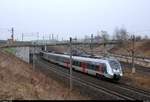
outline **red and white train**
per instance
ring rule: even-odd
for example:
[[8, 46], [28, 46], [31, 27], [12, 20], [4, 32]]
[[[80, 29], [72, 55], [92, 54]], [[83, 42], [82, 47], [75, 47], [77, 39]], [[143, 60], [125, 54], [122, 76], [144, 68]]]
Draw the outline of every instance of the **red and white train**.
[[[101, 59], [95, 58], [91, 58], [76, 56], [72, 56], [72, 68], [75, 70], [80, 71], [84, 73], [85, 73], [99, 77], [103, 77], [115, 80], [117, 81], [120, 80], [123, 75], [122, 69], [120, 64], [116, 59], [108, 58]], [[51, 62], [64, 66], [68, 68], [71, 68], [69, 67], [70, 65], [70, 57], [69, 55], [59, 54], [47, 52], [41, 51], [40, 54], [42, 58]]]

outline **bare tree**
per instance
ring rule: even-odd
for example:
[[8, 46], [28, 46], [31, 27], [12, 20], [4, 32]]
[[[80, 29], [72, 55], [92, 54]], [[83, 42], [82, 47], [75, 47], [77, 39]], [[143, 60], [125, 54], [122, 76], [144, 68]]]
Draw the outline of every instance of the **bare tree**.
[[107, 31], [103, 31], [102, 29], [101, 33], [101, 37], [103, 41], [107, 42], [109, 39], [109, 33], [108, 35]]
[[128, 41], [129, 39], [130, 38], [128, 33], [126, 29], [125, 28], [121, 28], [121, 29], [116, 28], [114, 32], [113, 39], [117, 40], [119, 45], [122, 45], [123, 43]]
[[129, 39], [129, 36], [126, 29], [125, 28], [121, 28], [121, 29], [116, 28], [115, 31], [114, 36], [116, 40], [120, 41], [124, 41]]
[[120, 31], [119, 33], [119, 28], [117, 26], [114, 31], [113, 38], [115, 40], [119, 40], [120, 38], [120, 34], [119, 36]]
[[143, 38], [139, 35], [137, 36], [135, 36], [135, 40], [137, 41], [141, 41], [142, 39]]
[[145, 35], [143, 39], [144, 40], [148, 40], [149, 39], [147, 35]]
[[101, 41], [101, 39], [102, 39], [100, 35], [96, 35], [94, 38], [97, 43]]
[[121, 28], [120, 31], [121, 40], [125, 41], [129, 39], [129, 35], [127, 34], [127, 30], [123, 28]]
[[85, 34], [84, 41], [85, 42], [89, 42], [90, 40], [90, 36], [86, 35]]

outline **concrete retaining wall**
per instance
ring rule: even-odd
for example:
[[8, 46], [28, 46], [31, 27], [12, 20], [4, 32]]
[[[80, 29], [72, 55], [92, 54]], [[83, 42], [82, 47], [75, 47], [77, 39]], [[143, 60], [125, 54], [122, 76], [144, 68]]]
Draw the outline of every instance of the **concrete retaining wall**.
[[17, 48], [16, 49], [16, 56], [23, 60], [24, 61], [28, 63], [30, 63], [30, 58], [29, 53], [30, 55], [29, 49], [31, 48], [27, 47], [19, 47]]
[[33, 57], [32, 59], [33, 56], [32, 56], [34, 52], [37, 54], [37, 52], [38, 54], [41, 48], [35, 48], [35, 51], [33, 47], [16, 47], [18, 48], [14, 48], [16, 49], [15, 54], [17, 57], [28, 63], [32, 63], [32, 61]]

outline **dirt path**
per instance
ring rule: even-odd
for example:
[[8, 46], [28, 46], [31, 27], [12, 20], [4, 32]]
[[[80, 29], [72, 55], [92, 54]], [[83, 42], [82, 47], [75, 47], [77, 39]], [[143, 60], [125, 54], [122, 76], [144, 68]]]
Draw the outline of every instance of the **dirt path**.
[[82, 100], [89, 99], [91, 98], [81, 96], [78, 92], [74, 91], [71, 94], [69, 98], [68, 90], [67, 88], [54, 80], [46, 77], [45, 75], [37, 71], [36, 72], [32, 70], [32, 66], [20, 60], [14, 56], [5, 52], [1, 52], [0, 50], [0, 99], [5, 99], [3, 100], [10, 99], [24, 99], [26, 100], [31, 99], [35, 100], [40, 99], [49, 100], [64, 100], [73, 99], [77, 99]]

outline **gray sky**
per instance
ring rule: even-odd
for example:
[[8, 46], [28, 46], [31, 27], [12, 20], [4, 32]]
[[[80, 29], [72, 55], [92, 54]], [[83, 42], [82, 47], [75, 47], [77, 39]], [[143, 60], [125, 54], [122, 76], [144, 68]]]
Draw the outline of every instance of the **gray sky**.
[[[61, 38], [68, 39], [70, 36], [80, 38], [85, 36], [83, 35], [90, 35], [92, 32], [95, 36], [98, 29], [99, 30], [104, 30], [108, 31], [109, 35], [113, 33], [115, 28], [118, 27], [125, 27], [128, 31], [129, 32], [136, 32], [137, 34], [141, 34], [145, 33], [146, 34], [150, 33], [150, 0], [0, 0], [0, 32], [1, 34], [0, 39], [5, 39], [9, 37], [10, 37], [10, 32], [7, 30], [14, 26], [15, 32], [15, 38], [21, 39], [21, 33], [32, 33], [36, 36], [36, 32], [39, 32], [42, 38], [43, 34], [48, 37], [48, 34], [52, 34], [53, 33], [59, 36], [59, 39], [63, 39]], [[29, 39], [32, 37], [29, 37], [25, 36], [25, 39]]]

